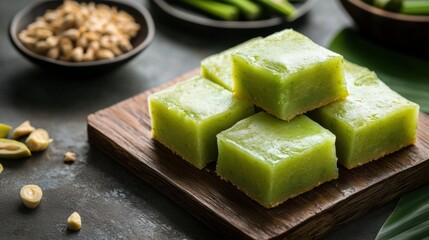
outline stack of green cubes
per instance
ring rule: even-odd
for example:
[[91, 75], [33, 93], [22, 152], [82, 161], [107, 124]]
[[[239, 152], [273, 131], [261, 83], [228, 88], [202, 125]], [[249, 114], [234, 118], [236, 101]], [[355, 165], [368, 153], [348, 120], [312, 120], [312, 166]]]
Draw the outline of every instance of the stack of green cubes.
[[[343, 57], [316, 44], [306, 37], [292, 30], [285, 30], [263, 38], [253, 39], [231, 49], [209, 57], [202, 61], [202, 76], [185, 81], [163, 90], [149, 97], [149, 101], [153, 138], [162, 143], [197, 168], [202, 169], [210, 162], [217, 160], [216, 171], [220, 178], [228, 181], [264, 207], [271, 208], [289, 199], [312, 189], [325, 182], [338, 178], [337, 157], [339, 163], [348, 168], [356, 167], [413, 143], [416, 139], [419, 107], [403, 98], [383, 84], [374, 73], [364, 68], [343, 61]], [[254, 115], [254, 105], [264, 110]], [[302, 114], [310, 111], [310, 118]]]

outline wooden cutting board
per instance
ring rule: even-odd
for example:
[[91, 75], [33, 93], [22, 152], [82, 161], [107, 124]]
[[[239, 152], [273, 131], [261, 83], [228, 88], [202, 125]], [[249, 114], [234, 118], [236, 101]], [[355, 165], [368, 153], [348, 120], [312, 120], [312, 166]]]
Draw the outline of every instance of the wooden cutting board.
[[324, 184], [306, 193], [288, 201], [273, 209], [265, 209], [253, 201], [230, 184], [218, 178], [212, 165], [203, 170], [199, 170], [182, 160], [162, 145], [151, 139], [151, 125], [148, 110], [147, 97], [151, 94], [198, 73], [196, 70], [163, 85], [145, 92], [88, 116], [88, 137], [91, 144], [99, 148], [139, 177], [153, 186], [212, 228], [230, 238], [269, 239], [273, 238], [302, 239], [318, 238], [341, 225], [364, 214], [370, 209], [384, 204], [406, 192], [429, 181], [429, 116], [421, 112], [417, 144], [408, 147], [397, 152], [353, 170], [340, 168], [340, 178]]

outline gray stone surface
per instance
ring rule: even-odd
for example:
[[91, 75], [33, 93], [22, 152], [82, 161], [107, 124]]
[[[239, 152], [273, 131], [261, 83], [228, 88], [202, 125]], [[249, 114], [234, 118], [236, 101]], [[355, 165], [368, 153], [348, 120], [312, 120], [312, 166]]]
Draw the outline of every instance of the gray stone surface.
[[[254, 32], [248, 35], [230, 37], [219, 34], [209, 37], [202, 33], [185, 31], [174, 25], [170, 25], [155, 16], [156, 36], [149, 48], [130, 63], [115, 71], [102, 76], [79, 76], [54, 75], [31, 64], [15, 51], [7, 38], [7, 29], [9, 21], [15, 12], [32, 2], [32, 0], [0, 0], [0, 121], [15, 126], [26, 120], [30, 120], [33, 125], [47, 129], [54, 141], [47, 151], [39, 153], [28, 159], [12, 160], [0, 160], [5, 169], [0, 176], [0, 239], [62, 239], [66, 238], [85, 239], [218, 239], [222, 237], [143, 181], [139, 180], [109, 157], [87, 143], [86, 116], [98, 110], [109, 106], [174, 78], [198, 66], [202, 58], [232, 46], [262, 32]], [[352, 23], [335, 0], [320, 0], [313, 12], [303, 23], [294, 27], [325, 47], [337, 32]], [[373, 239], [382, 224], [394, 205], [392, 203], [384, 207], [373, 211], [358, 220], [353, 221], [326, 237], [326, 239]], [[37, 184], [45, 191], [41, 204], [37, 209], [29, 210], [22, 206], [19, 197], [19, 189], [26, 184]], [[81, 231], [77, 233], [66, 231], [66, 219], [75, 210], [82, 216], [83, 226]], [[62, 160], [64, 152], [72, 150], [77, 153], [77, 162], [67, 166]], [[148, 1], [141, 1], [145, 6], [149, 6]]]

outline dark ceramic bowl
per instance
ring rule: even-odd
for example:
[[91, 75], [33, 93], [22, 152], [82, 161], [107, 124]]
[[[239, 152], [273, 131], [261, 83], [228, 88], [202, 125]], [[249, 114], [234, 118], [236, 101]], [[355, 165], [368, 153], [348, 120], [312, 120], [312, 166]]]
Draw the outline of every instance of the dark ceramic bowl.
[[421, 54], [429, 54], [428, 50], [429, 36], [429, 16], [419, 15], [407, 15], [383, 10], [370, 5], [360, 0], [339, 0], [353, 19], [361, 32], [381, 44], [400, 50], [410, 51]]
[[133, 16], [135, 20], [141, 27], [136, 36], [131, 41], [133, 48], [132, 50], [114, 58], [109, 60], [101, 60], [86, 62], [67, 62], [53, 59], [40, 55], [29, 50], [19, 41], [18, 36], [19, 32], [24, 29], [38, 17], [42, 15], [49, 9], [55, 9], [64, 2], [63, 1], [51, 0], [49, 1], [35, 2], [15, 14], [10, 23], [9, 30], [9, 37], [15, 48], [25, 57], [36, 64], [51, 70], [70, 71], [74, 72], [89, 71], [103, 72], [120, 66], [133, 58], [143, 51], [150, 44], [153, 39], [155, 30], [154, 24], [150, 13], [141, 5], [128, 1], [110, 0], [106, 1], [96, 0], [91, 0], [91, 2], [99, 3], [103, 3], [109, 6], [115, 6], [119, 10], [123, 10]]
[[185, 7], [177, 1], [159, 0], [151, 0], [151, 3], [155, 5], [156, 8], [176, 20], [176, 22], [188, 24], [192, 26], [210, 28], [218, 30], [251, 30], [269, 28], [293, 22], [303, 17], [314, 7], [318, 0], [305, 0], [299, 3], [293, 3], [296, 8], [296, 14], [291, 18], [286, 18], [276, 15], [268, 16], [264, 19], [248, 21], [229, 21], [219, 20], [209, 17], [206, 15], [189, 9]]

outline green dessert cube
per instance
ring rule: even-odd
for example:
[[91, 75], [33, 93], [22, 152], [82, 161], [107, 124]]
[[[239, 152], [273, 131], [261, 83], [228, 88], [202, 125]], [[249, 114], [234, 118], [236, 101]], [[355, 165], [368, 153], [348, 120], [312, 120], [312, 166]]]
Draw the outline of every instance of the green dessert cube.
[[250, 197], [266, 208], [274, 207], [288, 199], [310, 190], [324, 182], [338, 178], [337, 159], [335, 152], [335, 136], [330, 132], [304, 115], [299, 116], [288, 122], [283, 121], [265, 112], [260, 112], [237, 123], [232, 127], [222, 132], [217, 135], [219, 153], [216, 170], [220, 177], [230, 182]]
[[366, 68], [346, 62], [344, 66], [345, 70], [345, 76], [350, 95], [346, 99], [325, 106], [310, 113], [309, 116], [322, 125], [333, 132], [337, 138], [336, 146], [339, 163], [349, 169], [357, 167], [370, 161], [375, 160], [400, 149], [415, 142], [417, 137], [417, 133], [419, 106], [402, 97], [391, 89], [378, 79], [377, 75]]
[[238, 121], [253, 114], [254, 110], [252, 105], [246, 101], [234, 98], [231, 92], [216, 84], [208, 80], [201, 77], [196, 77], [179, 83], [150, 96], [148, 100], [152, 127], [153, 138], [163, 144], [184, 159], [195, 166], [200, 169], [204, 168], [209, 162], [216, 160], [217, 156], [216, 134], [230, 127]]
[[234, 47], [222, 52], [208, 57], [204, 59], [201, 63], [201, 75], [206, 78], [222, 86], [230, 91], [233, 91], [232, 72], [231, 57], [231, 53], [240, 48], [249, 45], [254, 42], [262, 38], [254, 38], [247, 41]]
[[289, 120], [298, 115], [346, 97], [348, 94], [343, 72], [343, 57], [316, 44], [303, 35], [292, 30], [285, 30], [269, 36], [250, 45], [238, 49], [231, 54], [234, 94], [239, 97], [247, 99], [264, 110], [284, 120]]

